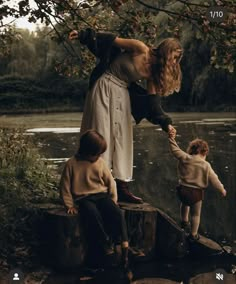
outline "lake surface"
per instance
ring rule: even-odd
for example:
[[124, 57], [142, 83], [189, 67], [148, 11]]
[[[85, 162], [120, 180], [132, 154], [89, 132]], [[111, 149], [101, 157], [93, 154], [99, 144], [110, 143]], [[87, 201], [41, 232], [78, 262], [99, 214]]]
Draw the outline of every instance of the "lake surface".
[[[210, 237], [218, 241], [222, 244], [226, 244], [236, 248], [236, 212], [235, 208], [236, 194], [236, 181], [235, 177], [236, 169], [236, 117], [234, 113], [171, 113], [177, 132], [176, 140], [180, 147], [185, 150], [189, 142], [197, 137], [208, 141], [210, 149], [208, 160], [224, 185], [227, 191], [227, 197], [223, 199], [217, 191], [211, 188], [207, 189], [203, 205], [201, 218], [200, 233]], [[175, 188], [177, 181], [176, 161], [169, 152], [169, 147], [166, 133], [161, 130], [159, 126], [153, 125], [145, 121], [137, 126], [134, 125], [134, 180], [131, 186], [131, 190], [141, 197], [147, 202], [163, 210], [178, 222], [179, 220], [179, 202], [176, 197], [175, 192]], [[0, 127], [13, 128], [11, 127], [24, 128], [28, 135], [33, 135], [37, 146], [45, 157], [51, 161], [51, 165], [57, 168], [60, 173], [66, 160], [74, 154], [77, 149], [82, 113], [64, 113], [62, 114], [24, 115], [16, 116], [0, 116]]]

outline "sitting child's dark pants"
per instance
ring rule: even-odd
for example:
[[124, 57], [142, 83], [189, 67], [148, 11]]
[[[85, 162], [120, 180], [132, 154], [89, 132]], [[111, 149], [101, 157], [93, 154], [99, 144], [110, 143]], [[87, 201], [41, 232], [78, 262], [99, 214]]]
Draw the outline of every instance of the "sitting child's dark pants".
[[110, 234], [113, 240], [116, 244], [121, 242], [128, 241], [128, 237], [124, 215], [118, 205], [114, 203], [107, 193], [98, 193], [96, 194], [92, 194], [80, 200], [76, 201], [77, 205], [79, 205], [79, 209], [81, 218], [89, 228], [86, 228], [89, 232], [90, 237], [97, 242], [101, 244], [105, 244], [109, 239]]

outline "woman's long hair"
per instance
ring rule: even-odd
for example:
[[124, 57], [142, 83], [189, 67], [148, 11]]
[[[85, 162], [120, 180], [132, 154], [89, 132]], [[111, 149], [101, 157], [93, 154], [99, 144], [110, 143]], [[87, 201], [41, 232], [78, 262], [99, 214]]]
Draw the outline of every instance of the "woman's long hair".
[[[156, 88], [156, 93], [162, 96], [167, 96], [173, 93], [174, 91], [179, 92], [182, 78], [182, 74], [180, 66], [180, 61], [182, 57], [183, 51], [180, 43], [177, 39], [173, 38], [167, 38], [160, 43], [157, 48], [152, 50], [153, 54], [156, 58], [156, 62], [152, 66], [152, 74]], [[173, 63], [173, 52], [176, 52], [177, 57], [176, 59], [176, 63]]]

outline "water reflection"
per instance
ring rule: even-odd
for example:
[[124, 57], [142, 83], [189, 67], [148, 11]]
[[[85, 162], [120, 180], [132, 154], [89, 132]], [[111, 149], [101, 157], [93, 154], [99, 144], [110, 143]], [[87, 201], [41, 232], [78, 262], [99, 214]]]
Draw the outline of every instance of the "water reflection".
[[[198, 119], [192, 121], [188, 114], [188, 121], [182, 117], [177, 121], [175, 126], [178, 133], [176, 140], [182, 149], [186, 149], [189, 142], [197, 137], [208, 141], [210, 149], [208, 160], [224, 185], [228, 193], [226, 198], [222, 198], [219, 193], [211, 188], [207, 189], [202, 211], [200, 232], [210, 237], [223, 243], [228, 243], [236, 248], [236, 212], [235, 208], [236, 192], [235, 178], [236, 166], [236, 151], [235, 147], [236, 125], [236, 118], [230, 118]], [[169, 147], [166, 133], [162, 131], [159, 127], [145, 123], [134, 127], [134, 181], [131, 189], [145, 200], [155, 206], [159, 207], [176, 220], [179, 220], [179, 202], [175, 195], [175, 187], [177, 183], [176, 161], [169, 152]], [[79, 134], [79, 128], [36, 128], [32, 129], [28, 129], [26, 133], [35, 133], [35, 138], [43, 154], [53, 163], [60, 164], [65, 162], [67, 158], [73, 155], [77, 149]]]
[[26, 132], [35, 133], [46, 133], [44, 132], [53, 133], [78, 133], [80, 132], [80, 128], [74, 127], [69, 127], [57, 128], [53, 127], [55, 128], [37, 128], [27, 129]]

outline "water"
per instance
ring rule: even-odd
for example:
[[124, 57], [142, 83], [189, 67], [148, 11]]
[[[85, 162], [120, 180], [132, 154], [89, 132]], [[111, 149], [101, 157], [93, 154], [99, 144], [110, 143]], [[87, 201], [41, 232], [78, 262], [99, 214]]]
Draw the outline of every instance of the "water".
[[[223, 118], [220, 120], [202, 121], [190, 121], [180, 120], [176, 123], [177, 135], [176, 140], [180, 147], [185, 150], [189, 142], [197, 137], [208, 141], [210, 149], [207, 159], [210, 163], [224, 185], [227, 191], [227, 198], [222, 198], [220, 194], [212, 188], [206, 190], [205, 198], [203, 205], [201, 219], [200, 233], [208, 236], [223, 243], [229, 243], [233, 246], [236, 246], [236, 211], [234, 210], [236, 197], [236, 190], [235, 175], [236, 171], [235, 126], [235, 120], [227, 120]], [[168, 214], [176, 220], [179, 220], [179, 202], [176, 198], [175, 191], [175, 187], [177, 183], [176, 165], [176, 161], [169, 152], [169, 147], [166, 134], [157, 127], [153, 126], [147, 127], [138, 126], [135, 130], [134, 143], [135, 149], [134, 170], [135, 186], [135, 191], [150, 203], [162, 209]]]
[[[177, 130], [177, 135], [176, 140], [180, 147], [185, 150], [189, 142], [197, 137], [206, 140], [209, 144], [210, 152], [207, 158], [227, 190], [227, 197], [223, 198], [216, 190], [209, 188], [206, 192], [202, 210], [200, 230], [200, 233], [210, 237], [224, 245], [226, 244], [236, 248], [236, 212], [235, 208], [236, 192], [236, 182], [235, 178], [236, 168], [236, 118], [234, 113], [176, 113], [171, 115], [175, 123], [174, 124]], [[163, 210], [178, 222], [179, 220], [179, 202], [176, 197], [175, 192], [175, 187], [177, 183], [177, 173], [176, 168], [177, 162], [170, 153], [167, 137], [167, 134], [161, 130], [159, 126], [153, 125], [145, 121], [139, 125], [134, 127], [134, 181], [131, 187], [132, 191], [151, 204]], [[9, 127], [23, 127], [28, 135], [34, 135], [35, 141], [41, 152], [60, 173], [66, 160], [74, 154], [77, 149], [81, 119], [81, 114], [75, 113], [69, 114], [30, 115], [20, 116], [4, 116], [0, 117], [0, 126]]]

